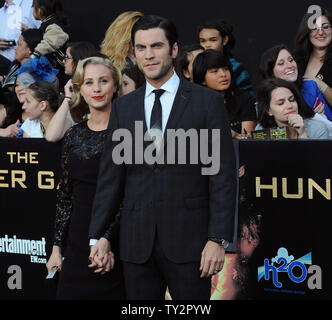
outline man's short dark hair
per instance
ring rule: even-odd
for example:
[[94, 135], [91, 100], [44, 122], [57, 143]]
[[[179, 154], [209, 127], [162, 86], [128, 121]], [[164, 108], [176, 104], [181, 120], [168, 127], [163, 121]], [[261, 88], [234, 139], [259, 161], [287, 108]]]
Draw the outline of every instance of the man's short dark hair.
[[142, 30], [148, 30], [154, 28], [160, 28], [164, 30], [165, 34], [166, 37], [169, 43], [170, 49], [170, 53], [172, 49], [174, 44], [178, 42], [178, 34], [176, 28], [176, 26], [169, 20], [165, 18], [159, 16], [151, 15], [144, 15], [135, 23], [132, 29], [131, 36], [133, 46], [135, 46], [135, 35], [137, 31]]

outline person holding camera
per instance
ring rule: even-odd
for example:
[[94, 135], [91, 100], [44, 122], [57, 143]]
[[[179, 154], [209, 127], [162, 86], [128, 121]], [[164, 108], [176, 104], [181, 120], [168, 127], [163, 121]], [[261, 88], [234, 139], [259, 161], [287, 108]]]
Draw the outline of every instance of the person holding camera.
[[34, 19], [33, 15], [32, 0], [6, 0], [4, 6], [0, 8], [0, 76], [6, 75], [9, 70], [11, 64], [14, 60], [15, 55], [15, 51], [14, 49], [17, 44], [19, 38], [22, 30], [39, 28], [41, 23]]

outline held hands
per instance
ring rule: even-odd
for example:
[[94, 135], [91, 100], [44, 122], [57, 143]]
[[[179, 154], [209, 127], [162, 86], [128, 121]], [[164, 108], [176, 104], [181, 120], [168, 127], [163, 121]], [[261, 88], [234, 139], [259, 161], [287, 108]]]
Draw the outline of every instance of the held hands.
[[110, 247], [110, 243], [108, 239], [101, 237], [95, 245], [91, 246], [91, 249], [89, 259], [91, 262], [91, 264], [87, 266], [90, 268], [94, 268], [97, 269], [93, 272], [104, 274], [114, 268], [114, 255], [111, 251]]
[[224, 264], [225, 256], [225, 249], [220, 245], [219, 244], [212, 241], [208, 241], [204, 248], [202, 252], [201, 258], [200, 269], [202, 272], [200, 277], [205, 278], [209, 277], [218, 273], [222, 270]]
[[298, 114], [290, 114], [288, 117], [288, 121], [289, 125], [295, 129], [297, 131], [299, 138], [307, 138], [307, 136], [304, 124], [303, 118]]

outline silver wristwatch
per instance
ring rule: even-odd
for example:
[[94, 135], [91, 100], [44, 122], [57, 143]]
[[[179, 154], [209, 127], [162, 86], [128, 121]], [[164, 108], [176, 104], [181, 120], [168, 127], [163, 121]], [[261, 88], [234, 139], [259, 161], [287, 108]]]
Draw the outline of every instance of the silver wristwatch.
[[211, 241], [215, 242], [219, 244], [225, 249], [227, 249], [229, 246], [230, 242], [224, 239], [216, 238], [207, 238]]

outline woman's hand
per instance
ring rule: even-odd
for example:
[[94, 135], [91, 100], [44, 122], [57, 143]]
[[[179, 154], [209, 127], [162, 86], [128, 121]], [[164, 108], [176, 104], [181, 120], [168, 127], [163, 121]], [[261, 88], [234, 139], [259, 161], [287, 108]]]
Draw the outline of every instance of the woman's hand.
[[316, 113], [317, 113], [326, 118], [325, 111], [325, 105], [324, 103], [320, 103], [315, 109], [312, 110]]
[[64, 88], [66, 98], [67, 97], [73, 99], [74, 95], [73, 88], [72, 80], [70, 79], [66, 84]]
[[20, 123], [18, 119], [16, 123], [11, 125], [4, 129], [1, 129], [0, 136], [5, 137], [16, 137], [18, 134], [20, 130], [18, 127], [19, 122]]
[[308, 138], [305, 127], [303, 119], [299, 114], [290, 114], [288, 118], [288, 122], [291, 127], [292, 127], [297, 131], [299, 138]]
[[53, 246], [52, 254], [51, 255], [47, 263], [46, 262], [46, 267], [48, 271], [49, 274], [55, 266], [59, 272], [62, 270], [62, 259], [61, 248], [58, 246]]

